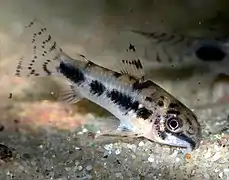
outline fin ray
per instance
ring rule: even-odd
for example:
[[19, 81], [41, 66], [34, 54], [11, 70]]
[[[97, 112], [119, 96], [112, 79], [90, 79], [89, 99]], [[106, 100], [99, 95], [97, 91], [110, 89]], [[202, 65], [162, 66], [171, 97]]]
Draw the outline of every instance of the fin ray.
[[139, 58], [138, 58], [135, 47], [131, 44], [130, 43], [128, 50], [127, 48], [126, 52], [121, 60], [122, 61], [120, 61], [116, 63], [116, 67], [119, 72], [123, 74], [126, 74], [130, 76], [134, 77], [138, 79], [142, 79], [145, 75], [144, 67], [143, 64]]
[[58, 47], [57, 43], [52, 37], [45, 26], [37, 19], [33, 19], [28, 25], [24, 27], [24, 31], [20, 37], [20, 43], [26, 44], [25, 45], [25, 49], [21, 57], [14, 68], [12, 65], [10, 75], [14, 75], [16, 76], [23, 77], [50, 76], [56, 73], [56, 67], [58, 66], [59, 62], [59, 55], [63, 53], [60, 47]]
[[69, 82], [66, 82], [60, 85], [60, 89], [57, 100], [61, 102], [63, 102], [69, 104], [74, 104], [82, 100], [83, 98], [80, 94], [80, 92], [75, 88], [73, 84]]

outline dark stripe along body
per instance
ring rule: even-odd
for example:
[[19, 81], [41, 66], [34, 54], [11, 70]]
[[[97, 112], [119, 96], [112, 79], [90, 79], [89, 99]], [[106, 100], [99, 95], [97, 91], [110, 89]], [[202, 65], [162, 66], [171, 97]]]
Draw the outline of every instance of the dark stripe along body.
[[[28, 53], [19, 60], [12, 68], [14, 75], [24, 77], [33, 77], [38, 76], [42, 77], [58, 75], [62, 75], [68, 82], [66, 86], [67, 91], [62, 94], [69, 95], [59, 99], [65, 99], [70, 97], [67, 102], [77, 102], [80, 98], [85, 98], [99, 105], [110, 112], [120, 120], [120, 127], [128, 130], [138, 136], [142, 136], [153, 141], [174, 146], [179, 146], [193, 149], [198, 147], [200, 140], [200, 126], [194, 113], [159, 86], [149, 80], [144, 80], [144, 70], [140, 60], [134, 53], [134, 57], [129, 54], [120, 60], [122, 69], [119, 69], [121, 73], [115, 72], [98, 65], [88, 60], [82, 55], [84, 61], [74, 60], [61, 50], [57, 43], [48, 32], [40, 21], [34, 20], [25, 29], [23, 39], [28, 40]], [[183, 38], [177, 38], [174, 36], [168, 36], [164, 33], [151, 35], [158, 40], [158, 44], [168, 41], [175, 43], [179, 43]], [[137, 51], [131, 43], [127, 51], [128, 53]], [[157, 58], [163, 60], [160, 56]]]
[[[60, 65], [60, 72], [73, 82], [82, 95], [92, 101], [106, 109], [120, 119], [121, 124], [129, 124], [129, 126], [124, 128], [130, 129], [134, 127], [135, 131], [144, 134], [144, 129], [146, 126], [151, 126], [156, 128], [151, 132], [151, 136], [156, 133], [160, 140], [156, 138], [155, 139], [162, 142], [171, 135], [187, 142], [194, 148], [198, 147], [200, 132], [199, 124], [194, 114], [189, 109], [167, 92], [150, 80], [140, 81], [131, 76], [131, 78], [127, 75], [118, 73], [94, 64], [87, 62], [78, 62], [73, 65], [70, 63], [62, 68]], [[184, 129], [178, 133], [172, 132], [166, 128], [165, 124], [167, 119], [172, 117], [179, 117], [183, 122]], [[137, 127], [139, 122], [135, 123], [133, 119], [137, 119], [137, 121], [145, 121], [141, 127]], [[66, 69], [67, 66], [70, 69]], [[197, 135], [194, 131], [197, 131]]]

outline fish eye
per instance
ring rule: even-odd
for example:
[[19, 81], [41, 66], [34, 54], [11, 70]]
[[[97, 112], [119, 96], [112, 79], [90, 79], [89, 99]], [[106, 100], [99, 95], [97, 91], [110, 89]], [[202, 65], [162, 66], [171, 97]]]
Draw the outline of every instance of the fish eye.
[[182, 124], [180, 119], [172, 117], [173, 118], [168, 119], [167, 123], [166, 124], [167, 128], [172, 131], [174, 131], [172, 132], [176, 131], [181, 128]]

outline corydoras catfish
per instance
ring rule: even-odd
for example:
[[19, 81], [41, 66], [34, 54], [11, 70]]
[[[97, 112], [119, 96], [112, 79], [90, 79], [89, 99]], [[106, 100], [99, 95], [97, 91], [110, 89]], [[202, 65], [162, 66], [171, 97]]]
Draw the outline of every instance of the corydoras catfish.
[[117, 62], [119, 69], [114, 71], [96, 64], [86, 58], [84, 60], [74, 59], [67, 55], [58, 45], [49, 33], [44, 25], [40, 21], [35, 19], [26, 26], [23, 34], [23, 38], [28, 40], [28, 53], [21, 58], [15, 65], [14, 75], [20, 77], [42, 77], [53, 76], [63, 78], [67, 82], [61, 94], [60, 92], [60, 99], [69, 103], [76, 103], [82, 99], [85, 98], [99, 105], [114, 115], [120, 121], [120, 125], [113, 132], [122, 134], [126, 133], [135, 137], [143, 137], [156, 142], [173, 146], [184, 147], [191, 150], [199, 147], [201, 136], [201, 132], [200, 125], [195, 114], [187, 107], [159, 86], [150, 80], [144, 79], [144, 68], [142, 63], [136, 54], [136, 50], [132, 47], [129, 48], [127, 53], [131, 54], [129, 58], [122, 59]]

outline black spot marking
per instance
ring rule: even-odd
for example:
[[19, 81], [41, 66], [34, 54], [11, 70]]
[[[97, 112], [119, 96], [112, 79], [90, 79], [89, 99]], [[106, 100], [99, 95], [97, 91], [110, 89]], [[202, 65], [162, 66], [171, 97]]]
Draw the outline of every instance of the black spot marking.
[[13, 95], [12, 93], [9, 93], [9, 97], [7, 98], [11, 99]]
[[180, 111], [173, 109], [169, 109], [167, 112], [167, 114], [169, 114], [180, 115]]
[[77, 68], [70, 65], [66, 64], [62, 62], [61, 61], [59, 68], [60, 73], [62, 73], [62, 74], [73, 82], [74, 82], [78, 84], [80, 84], [85, 81], [85, 77], [81, 70]]
[[164, 106], [164, 102], [161, 100], [160, 100], [157, 102], [158, 106], [163, 107]]
[[156, 57], [156, 61], [160, 63], [162, 62], [160, 56], [158, 52], [157, 51]]
[[54, 42], [52, 46], [51, 46], [49, 50], [50, 52], [54, 50], [55, 48], [56, 50], [56, 42]]
[[22, 58], [19, 59], [21, 60], [19, 60], [17, 65], [16, 70], [15, 76], [19, 76], [20, 78], [20, 74], [22, 69]]
[[136, 49], [135, 46], [130, 43], [129, 46], [129, 48], [127, 49], [134, 51], [135, 53]]
[[136, 111], [139, 105], [139, 102], [135, 101], [133, 101], [131, 97], [127, 95], [116, 90], [111, 90], [113, 91], [107, 92], [107, 97], [111, 99], [111, 101], [112, 101], [116, 104], [120, 106], [120, 107], [124, 109], [122, 110], [127, 110], [132, 109]]
[[160, 96], [160, 97], [163, 101], [165, 98], [164, 96]]
[[31, 23], [27, 26], [30, 27], [35, 23], [32, 21], [33, 22], [29, 22]]
[[118, 78], [123, 74], [116, 72], [114, 72], [113, 75], [114, 77]]
[[154, 100], [150, 97], [146, 97], [145, 100], [151, 102]]
[[96, 95], [101, 96], [104, 92], [106, 89], [104, 85], [100, 82], [96, 80], [95, 80], [91, 82], [90, 85], [90, 92], [93, 94], [98, 94]]
[[47, 40], [45, 41], [48, 42], [51, 40], [51, 35], [49, 35]]
[[140, 108], [136, 111], [138, 119], [139, 118], [141, 118], [145, 120], [149, 118], [152, 114], [153, 112], [149, 110], [144, 107]]
[[3, 125], [0, 125], [0, 131], [3, 131], [5, 128]]
[[186, 119], [188, 124], [191, 125], [192, 125], [192, 123], [190, 119], [188, 118]]
[[50, 60], [46, 60], [42, 66], [44, 71], [44, 73], [45, 71], [47, 75], [50, 76], [52, 74], [50, 70], [49, 72], [47, 65], [51, 62]]
[[124, 60], [123, 58], [122, 62], [123, 64], [127, 64], [132, 65], [136, 67], [136, 69], [143, 69], [143, 66], [140, 60], [139, 59], [135, 60]]
[[143, 90], [141, 89], [150, 88], [148, 87], [152, 86], [152, 82], [150, 80], [146, 80], [148, 81], [142, 82], [136, 81], [133, 85], [133, 89], [136, 90]]
[[207, 46], [203, 46], [199, 48], [196, 52], [196, 56], [203, 61], [222, 61], [226, 55], [226, 53], [218, 47], [209, 45], [205, 45]]
[[163, 140], [165, 140], [167, 136], [166, 132], [162, 131], [158, 131], [158, 133], [159, 137]]
[[138, 59], [139, 60], [134, 60], [133, 62], [136, 68], [139, 69], [143, 69], [143, 67], [140, 60]]
[[176, 103], [170, 103], [169, 106], [169, 108], [177, 108], [179, 105]]

